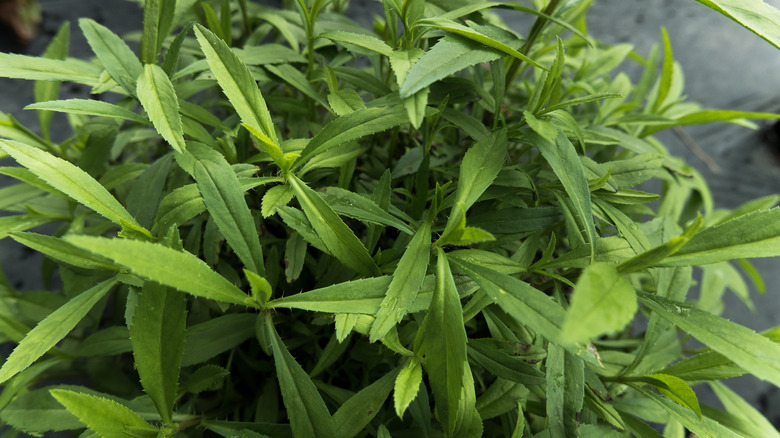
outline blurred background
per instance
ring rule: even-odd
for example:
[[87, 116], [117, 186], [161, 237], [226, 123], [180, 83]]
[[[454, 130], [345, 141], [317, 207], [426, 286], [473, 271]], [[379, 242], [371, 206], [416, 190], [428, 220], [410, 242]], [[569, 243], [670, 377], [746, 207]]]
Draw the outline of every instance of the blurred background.
[[[591, 33], [605, 43], [631, 43], [642, 56], [661, 40], [661, 25], [667, 28], [676, 60], [682, 65], [686, 82], [685, 93], [690, 101], [699, 102], [703, 107], [764, 112], [780, 112], [780, 51], [737, 24], [692, 0], [595, 0], [588, 21]], [[684, 157], [689, 164], [697, 168], [709, 182], [717, 207], [732, 208], [757, 197], [780, 193], [780, 124], [759, 121], [760, 130], [751, 130], [730, 124], [716, 124], [665, 131], [657, 135], [673, 154]], [[142, 29], [142, 12], [137, 1], [124, 0], [0, 0], [0, 51], [40, 55], [65, 20], [72, 23], [70, 56], [84, 58], [92, 55], [76, 24], [78, 17], [90, 17], [121, 35]], [[759, 331], [780, 325], [780, 259], [758, 259], [753, 262], [766, 281], [767, 292], [762, 295], [750, 290], [759, 313], [753, 313], [732, 294], [727, 294], [725, 317]], [[20, 290], [32, 290], [42, 287], [40, 279], [40, 258], [7, 238], [0, 242], [0, 265], [13, 286]], [[750, 377], [729, 379], [726, 383], [764, 413], [776, 426], [780, 426], [780, 389]], [[0, 79], [0, 112], [11, 115], [30, 128], [38, 127], [35, 112], [21, 109], [33, 100], [33, 83], [28, 81]], [[381, 3], [375, 0], [352, 0], [349, 14], [368, 26], [374, 15], [381, 13]], [[64, 84], [60, 98], [87, 97], [88, 87], [74, 84]], [[522, 33], [532, 22], [519, 13], [505, 16], [510, 25]], [[52, 130], [53, 140], [64, 138], [57, 131], [67, 132], [64, 116], [56, 114]], [[718, 405], [707, 387], [699, 386], [695, 388], [702, 401]], [[780, 0], [765, 0], [779, 9]], [[1, 175], [0, 186], [8, 185], [9, 180]]]

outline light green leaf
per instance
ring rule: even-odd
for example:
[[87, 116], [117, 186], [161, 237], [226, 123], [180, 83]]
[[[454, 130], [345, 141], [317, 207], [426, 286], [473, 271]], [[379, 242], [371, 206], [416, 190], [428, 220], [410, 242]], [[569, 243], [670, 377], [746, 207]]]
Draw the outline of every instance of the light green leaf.
[[379, 308], [381, 302], [392, 280], [392, 276], [383, 276], [344, 282], [302, 293], [290, 295], [268, 302], [267, 308], [295, 308], [330, 313], [375, 314]]
[[57, 237], [28, 232], [18, 232], [11, 234], [11, 238], [32, 249], [59, 261], [67, 263], [70, 265], [87, 269], [118, 270], [120, 267], [109, 260], [73, 245]]
[[401, 104], [388, 107], [379, 107], [360, 109], [346, 115], [338, 117], [323, 127], [312, 139], [304, 149], [296, 162], [295, 166], [303, 164], [314, 156], [322, 153], [335, 146], [373, 134], [381, 132], [408, 122], [406, 111]]
[[433, 83], [473, 65], [490, 62], [502, 57], [503, 53], [491, 48], [487, 48], [482, 44], [463, 38], [455, 36], [444, 36], [413, 65], [399, 90], [401, 98], [409, 97]]
[[442, 424], [445, 425], [450, 434], [455, 431], [461, 404], [462, 390], [465, 369], [468, 365], [466, 344], [467, 339], [463, 322], [462, 308], [447, 257], [442, 249], [437, 247], [436, 285], [433, 298], [423, 323], [423, 338], [425, 354], [423, 363], [427, 372], [429, 381], [436, 403], [438, 415]]
[[133, 52], [121, 38], [107, 28], [88, 18], [80, 18], [79, 25], [91, 48], [111, 77], [132, 96], [136, 91], [136, 81], [142, 73], [143, 68], [141, 63]]
[[780, 208], [775, 208], [768, 210], [756, 211], [703, 230], [695, 235], [673, 255], [659, 262], [657, 266], [681, 266], [709, 264], [739, 258], [766, 257], [773, 257], [780, 256]]
[[106, 295], [116, 283], [115, 279], [104, 281], [75, 297], [49, 315], [27, 334], [8, 357], [0, 369], [0, 383], [4, 382], [29, 366], [65, 337], [86, 315], [98, 301]]
[[97, 84], [102, 70], [94, 65], [84, 61], [73, 59], [62, 60], [5, 53], [0, 53], [0, 77], [16, 79], [58, 81], [68, 81], [93, 86]]
[[686, 358], [662, 370], [663, 374], [673, 375], [686, 381], [693, 382], [727, 379], [744, 375], [746, 371], [721, 354], [711, 350], [707, 350]]
[[403, 420], [403, 415], [413, 400], [417, 397], [422, 381], [422, 368], [421, 363], [418, 357], [414, 356], [402, 369], [396, 378], [394, 386], [394, 405], [397, 416]]
[[158, 59], [158, 55], [161, 48], [170, 31], [173, 21], [176, 4], [176, 0], [145, 0], [144, 4], [144, 8], [143, 30], [141, 42], [141, 58], [145, 64], [156, 64]]
[[766, 438], [776, 438], [780, 437], [780, 433], [756, 408], [752, 406], [736, 393], [721, 382], [710, 382], [710, 387], [724, 406], [727, 412], [737, 416], [741, 419], [744, 419], [749, 428], [746, 432], [749, 434], [744, 436], [758, 436]]
[[638, 379], [643, 382], [648, 383], [675, 402], [693, 411], [702, 420], [702, 415], [697, 396], [693, 390], [686, 382], [679, 378], [674, 376], [663, 374], [649, 374]]
[[380, 271], [363, 244], [354, 233], [322, 198], [319, 194], [310, 188], [294, 175], [290, 174], [288, 180], [303, 210], [317, 234], [331, 253], [342, 262], [352, 269], [365, 275], [372, 276], [379, 275]]
[[335, 437], [351, 438], [363, 431], [370, 422], [380, 412], [385, 401], [393, 388], [393, 382], [398, 374], [398, 370], [393, 370], [371, 384], [361, 390], [344, 402], [333, 415], [333, 421], [336, 433]]
[[292, 356], [280, 338], [270, 318], [265, 318], [265, 329], [273, 350], [273, 354], [277, 377], [294, 436], [318, 438], [332, 438], [337, 436], [335, 425], [322, 398], [310, 378]]
[[50, 185], [118, 225], [150, 235], [105, 188], [88, 174], [73, 164], [34, 147], [14, 141], [0, 140], [0, 147], [10, 155], [20, 164], [24, 166]]
[[51, 393], [54, 398], [89, 428], [101, 436], [110, 437], [126, 436], [133, 437], [156, 437], [159, 430], [145, 421], [137, 414], [127, 407], [115, 401], [89, 394], [62, 389], [51, 389]]
[[277, 145], [278, 141], [271, 117], [262, 95], [250, 71], [222, 40], [206, 28], [200, 25], [195, 25], [195, 34], [205, 55], [211, 70], [226, 96], [237, 112], [242, 122], [254, 128], [260, 133], [272, 144]]
[[389, 330], [396, 326], [408, 312], [409, 307], [415, 299], [424, 280], [429, 263], [431, 240], [431, 223], [426, 221], [413, 236], [398, 264], [393, 274], [391, 283], [376, 315], [376, 319], [371, 328], [370, 335], [370, 342], [374, 342], [386, 335]]
[[366, 197], [338, 187], [328, 187], [323, 189], [322, 196], [325, 201], [333, 208], [336, 213], [357, 219], [362, 221], [384, 225], [393, 227], [407, 234], [411, 235], [415, 233], [408, 225], [388, 212]]
[[737, 324], [709, 313], [658, 297], [654, 297], [640, 292], [638, 296], [641, 302], [660, 316], [677, 326], [717, 352], [722, 354], [747, 371], [759, 378], [780, 386], [780, 345], [758, 334], [746, 327]]
[[559, 179], [570, 198], [579, 217], [579, 225], [586, 235], [591, 249], [591, 260], [594, 256], [595, 243], [598, 238], [593, 217], [590, 192], [582, 163], [576, 150], [563, 131], [546, 122], [536, 119], [532, 114], [524, 112], [526, 119], [533, 132], [529, 134], [529, 139], [540, 151]]
[[184, 347], [186, 320], [186, 297], [181, 293], [152, 282], [146, 282], [141, 292], [129, 326], [135, 364], [142, 386], [153, 402], [164, 423], [171, 424], [173, 408], [177, 393], [179, 373]]
[[246, 268], [260, 275], [264, 275], [265, 271], [261, 245], [255, 223], [245, 199], [242, 187], [235, 173], [225, 159], [218, 162], [207, 160], [200, 160], [194, 164], [194, 176], [208, 211], [222, 234]]
[[150, 123], [146, 118], [123, 107], [106, 102], [89, 99], [68, 99], [64, 100], [59, 100], [39, 102], [25, 106], [25, 109], [30, 109], [52, 111], [74, 114], [79, 114], [122, 119], [144, 124]]
[[[156, 243], [122, 239], [113, 239], [85, 236], [69, 236], [65, 240], [84, 249], [112, 260], [116, 263], [125, 267], [133, 273], [145, 279], [157, 282], [197, 296], [226, 303], [252, 306], [252, 299], [223, 277], [209, 268], [207, 264], [190, 253], [176, 250]], [[174, 265], [178, 269], [169, 269]]]
[[181, 361], [182, 366], [190, 366], [204, 362], [220, 354], [237, 347], [241, 344], [254, 336], [256, 332], [255, 328], [258, 318], [257, 314], [247, 313], [229, 313], [192, 326], [187, 328], [183, 355]]
[[11, 233], [23, 231], [37, 227], [54, 221], [55, 219], [51, 218], [31, 215], [14, 215], [12, 216], [0, 217], [0, 240], [6, 237]]
[[301, 71], [289, 64], [270, 65], [269, 63], [265, 68], [272, 73], [321, 105], [326, 108], [328, 108], [328, 103], [314, 87], [309, 80]]
[[511, 276], [474, 264], [465, 261], [454, 256], [449, 259], [478, 283], [491, 299], [496, 304], [511, 316], [550, 341], [564, 346], [567, 350], [593, 364], [599, 364], [593, 353], [588, 351], [584, 345], [571, 346], [561, 330], [561, 325], [565, 318], [565, 313], [562, 307], [553, 301], [549, 296], [526, 283]]
[[780, 12], [769, 4], [761, 0], [695, 0], [704, 5], [709, 7], [740, 24], [765, 40], [774, 46], [780, 49]]
[[387, 56], [391, 56], [393, 52], [392, 48], [383, 41], [373, 36], [369, 35], [339, 30], [325, 32], [319, 35], [320, 38], [327, 38], [334, 42], [345, 43], [367, 49], [374, 52]]
[[[62, 25], [57, 33], [51, 41], [42, 55], [42, 57], [50, 59], [65, 60], [68, 54], [70, 33], [70, 23], [66, 21]], [[35, 101], [40, 102], [54, 100], [58, 98], [61, 84], [59, 81], [36, 81], [34, 88]], [[39, 122], [43, 136], [46, 140], [50, 140], [50, 127], [53, 114], [48, 111], [38, 111]]]
[[417, 22], [416, 25], [421, 26], [428, 26], [448, 31], [468, 39], [497, 50], [522, 61], [524, 61], [540, 69], [547, 70], [545, 67], [537, 63], [530, 58], [507, 45], [497, 40], [466, 26], [462, 25], [451, 20], [438, 17], [440, 18], [428, 18]]
[[173, 85], [163, 70], [155, 64], [146, 64], [137, 84], [137, 96], [146, 111], [149, 118], [157, 131], [177, 152], [181, 153], [187, 148], [183, 136], [183, 130], [178, 101]]
[[620, 275], [613, 264], [599, 262], [591, 265], [583, 271], [578, 280], [565, 319], [561, 328], [567, 343], [586, 343], [591, 339], [604, 334], [613, 333], [622, 329], [632, 320], [637, 310], [636, 294], [633, 287], [629, 281]]
[[678, 421], [693, 433], [700, 437], [719, 438], [738, 438], [742, 436], [734, 432], [717, 422], [707, 417], [701, 419], [691, 410], [663, 397], [662, 397], [651, 391], [641, 388], [636, 388], [640, 393], [662, 407], [671, 415], [671, 417]]

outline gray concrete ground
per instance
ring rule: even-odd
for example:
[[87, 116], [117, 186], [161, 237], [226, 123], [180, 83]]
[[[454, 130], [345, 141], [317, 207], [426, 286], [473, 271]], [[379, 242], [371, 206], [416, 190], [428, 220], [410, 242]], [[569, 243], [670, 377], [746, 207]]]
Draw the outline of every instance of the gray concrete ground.
[[[780, 112], [780, 51], [738, 25], [691, 0], [595, 0], [589, 16], [590, 31], [606, 43], [628, 42], [634, 44], [639, 52], [646, 54], [650, 46], [660, 41], [660, 25], [668, 29], [676, 60], [683, 66], [686, 79], [686, 93], [690, 100], [699, 102], [706, 107], [774, 112]], [[709, 180], [718, 207], [734, 207], [755, 197], [780, 193], [780, 135], [766, 135], [770, 125], [763, 122], [764, 129], [755, 131], [724, 124], [684, 129], [690, 138], [705, 151], [722, 170], [714, 173], [686, 147], [680, 136], [665, 132], [659, 136], [674, 154], [684, 157]], [[141, 13], [136, 3], [119, 0], [40, 0], [44, 13], [42, 32], [25, 51], [30, 54], [40, 54], [63, 19], [73, 23], [71, 56], [88, 57], [89, 51], [75, 24], [77, 17], [89, 16], [120, 33], [140, 29]], [[759, 314], [754, 316], [739, 300], [729, 298], [725, 316], [758, 331], [780, 325], [780, 260], [761, 259], [754, 263], [765, 278], [768, 290], [765, 295], [753, 295]], [[0, 262], [12, 283], [27, 291], [41, 286], [37, 277], [39, 261], [13, 246], [5, 239], [0, 247]], [[780, 423], [780, 390], [750, 377], [728, 380], [729, 385], [764, 412], [776, 425]], [[3, 79], [0, 83], [0, 111], [12, 114], [28, 126], [36, 126], [36, 115], [20, 109], [32, 99], [32, 86], [29, 82]], [[377, 2], [366, 0], [352, 0], [352, 11], [365, 21]], [[64, 93], [83, 94], [88, 90], [66, 86]], [[696, 389], [705, 400], [713, 399], [707, 388]], [[770, 4], [780, 8], [780, 0], [768, 0]]]

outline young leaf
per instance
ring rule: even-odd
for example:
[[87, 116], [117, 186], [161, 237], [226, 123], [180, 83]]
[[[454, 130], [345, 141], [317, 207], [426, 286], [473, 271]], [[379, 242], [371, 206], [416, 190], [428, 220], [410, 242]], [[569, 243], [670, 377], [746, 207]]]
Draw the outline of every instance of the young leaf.
[[620, 275], [614, 265], [600, 262], [591, 265], [584, 270], [577, 281], [575, 289], [561, 329], [567, 342], [572, 343], [586, 343], [591, 339], [607, 333], [612, 333], [622, 329], [632, 320], [637, 310], [636, 294], [633, 287], [629, 281]]
[[[145, 279], [157, 282], [197, 296], [226, 303], [252, 306], [252, 299], [223, 277], [210, 269], [207, 264], [190, 253], [176, 250], [160, 244], [133, 240], [83, 236], [69, 236], [65, 240], [79, 247], [112, 260], [116, 263], [129, 269], [132, 273]], [[176, 265], [176, 269], [169, 268]]]
[[722, 354], [747, 371], [759, 378], [769, 381], [776, 385], [780, 385], [780, 345], [764, 337], [745, 327], [706, 312], [658, 297], [654, 297], [644, 293], [638, 293], [639, 300], [654, 312], [677, 326], [714, 350]]
[[579, 217], [580, 225], [584, 230], [591, 248], [591, 258], [593, 258], [595, 249], [595, 243], [598, 237], [595, 229], [590, 194], [582, 163], [574, 147], [560, 128], [556, 128], [548, 123], [537, 120], [532, 114], [525, 112], [527, 122], [534, 132], [529, 134], [529, 139], [540, 151], [559, 179], [570, 198]]
[[20, 164], [26, 167], [51, 186], [66, 194], [75, 200], [124, 228], [129, 227], [146, 235], [150, 235], [102, 185], [81, 169], [67, 161], [63, 160], [34, 147], [13, 141], [0, 140], [0, 147], [10, 155]]
[[317, 234], [331, 253], [342, 262], [352, 269], [365, 275], [372, 276], [379, 275], [380, 271], [363, 244], [354, 233], [322, 198], [319, 194], [314, 191], [294, 175], [290, 174], [288, 180], [303, 210]]
[[115, 401], [89, 394], [63, 389], [51, 389], [51, 393], [54, 398], [89, 428], [101, 436], [128, 436], [141, 438], [158, 436], [159, 430], [144, 420], [129, 408]]
[[351, 438], [362, 432], [375, 416], [380, 412], [383, 405], [393, 387], [393, 382], [398, 374], [398, 370], [393, 370], [371, 384], [364, 388], [344, 402], [333, 415], [333, 421], [336, 433], [335, 437]]
[[780, 23], [780, 12], [770, 4], [760, 0], [695, 0], [704, 5], [709, 7], [740, 24], [776, 47], [780, 49], [780, 28], [777, 23]]
[[385, 56], [391, 56], [393, 52], [392, 48], [383, 41], [373, 36], [369, 35], [339, 30], [325, 32], [319, 35], [320, 38], [326, 38], [336, 42], [345, 43], [367, 49]]
[[369, 341], [374, 342], [381, 338], [405, 316], [409, 307], [416, 297], [425, 277], [429, 262], [431, 238], [431, 223], [426, 221], [415, 234], [399, 262], [393, 274], [391, 283], [376, 315], [376, 319], [371, 328]]
[[194, 164], [194, 176], [207, 208], [220, 231], [246, 268], [260, 275], [265, 275], [262, 250], [254, 220], [244, 198], [244, 191], [235, 173], [228, 163], [224, 159], [217, 162], [209, 160], [200, 160]]
[[210, 68], [223, 91], [237, 112], [242, 122], [254, 128], [273, 144], [279, 144], [269, 111], [257, 85], [251, 73], [246, 66], [219, 37], [201, 25], [195, 25], [195, 34], [208, 62]]
[[0, 383], [4, 382], [29, 366], [65, 337], [86, 315], [98, 301], [106, 295], [116, 283], [115, 279], [110, 279], [102, 282], [80, 294], [42, 320], [37, 326], [30, 331], [8, 357], [0, 369]]
[[144, 69], [137, 57], [122, 39], [107, 28], [88, 18], [80, 18], [79, 25], [91, 48], [111, 77], [132, 96], [136, 94], [136, 81]]
[[145, 282], [133, 314], [132, 321], [129, 325], [131, 342], [135, 361], [135, 367], [138, 372], [142, 386], [153, 402], [164, 423], [170, 425], [173, 407], [177, 393], [180, 365], [184, 349], [186, 318], [186, 297], [179, 292], [152, 282]]
[[483, 45], [467, 39], [455, 36], [444, 36], [413, 65], [399, 90], [401, 98], [409, 97], [433, 83], [473, 65], [490, 62], [502, 57], [503, 53], [491, 48], [487, 48]]
[[326, 125], [316, 134], [304, 149], [296, 162], [296, 167], [304, 163], [316, 155], [324, 152], [335, 146], [373, 134], [378, 133], [403, 124], [408, 121], [405, 109], [400, 104], [388, 107], [379, 107], [360, 109], [346, 115], [337, 118]]
[[650, 384], [662, 393], [677, 403], [692, 410], [701, 420], [702, 414], [699, 404], [698, 398], [692, 388], [680, 378], [674, 376], [663, 374], [650, 374], [641, 377], [639, 380]]
[[403, 415], [413, 400], [417, 397], [422, 381], [422, 367], [419, 359], [415, 355], [402, 369], [396, 378], [394, 386], [394, 406], [397, 416], [403, 420]]
[[280, 338], [270, 318], [266, 318], [265, 329], [273, 350], [273, 354], [277, 377], [294, 436], [318, 438], [331, 438], [337, 436], [335, 425], [322, 398], [310, 378], [292, 356]]
[[148, 64], [144, 67], [137, 84], [137, 96], [158, 133], [173, 147], [175, 151], [181, 153], [187, 148], [183, 136], [183, 130], [178, 101], [173, 85], [163, 70], [155, 64]]
[[159, 52], [170, 30], [173, 21], [176, 4], [176, 0], [145, 0], [144, 5], [143, 32], [141, 42], [141, 59], [146, 64], [156, 64]]
[[67, 99], [65, 100], [43, 101], [27, 105], [24, 109], [30, 109], [61, 112], [72, 114], [79, 114], [122, 119], [144, 124], [150, 123], [146, 118], [123, 107], [106, 102], [89, 99]]
[[739, 258], [766, 257], [773, 257], [780, 256], [780, 207], [771, 209], [753, 212], [715, 226], [703, 230], [694, 236], [674, 254], [658, 263], [657, 266], [681, 266], [709, 264]]
[[119, 266], [107, 259], [96, 255], [73, 245], [57, 237], [28, 232], [15, 232], [9, 236], [21, 244], [59, 261], [67, 263], [70, 265], [87, 269], [118, 270]]
[[460, 409], [465, 368], [468, 367], [466, 345], [467, 340], [463, 321], [462, 308], [447, 257], [442, 249], [437, 247], [436, 285], [433, 298], [423, 323], [423, 339], [425, 351], [424, 363], [435, 400], [438, 414], [442, 424], [446, 426], [450, 434], [455, 430]]

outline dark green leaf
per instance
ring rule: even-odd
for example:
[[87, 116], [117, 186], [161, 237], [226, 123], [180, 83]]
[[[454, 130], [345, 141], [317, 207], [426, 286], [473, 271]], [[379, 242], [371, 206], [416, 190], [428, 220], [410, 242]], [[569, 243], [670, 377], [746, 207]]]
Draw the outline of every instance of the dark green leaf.
[[136, 89], [136, 82], [143, 71], [143, 66], [137, 57], [122, 39], [107, 28], [88, 18], [80, 18], [79, 25], [90, 46], [109, 74], [129, 95], [135, 95]]
[[210, 319], [204, 322], [188, 327], [184, 344], [184, 350], [181, 362], [183, 366], [195, 365], [206, 361], [222, 353], [235, 348], [255, 335], [255, 325], [258, 315], [247, 313], [233, 313]]

